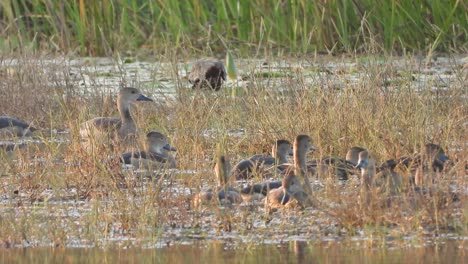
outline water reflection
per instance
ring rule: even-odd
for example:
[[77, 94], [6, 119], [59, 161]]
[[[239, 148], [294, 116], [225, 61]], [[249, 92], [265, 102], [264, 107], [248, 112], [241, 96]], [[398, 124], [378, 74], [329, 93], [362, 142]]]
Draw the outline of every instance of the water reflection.
[[252, 245], [242, 244], [232, 247], [227, 242], [202, 242], [191, 245], [175, 245], [158, 249], [107, 249], [85, 248], [40, 248], [6, 249], [1, 250], [0, 262], [5, 263], [118, 263], [259, 263], [400, 263], [463, 263], [467, 260], [466, 251], [466, 245], [461, 241], [448, 241], [424, 247], [410, 247], [399, 249], [390, 249], [360, 248], [342, 243], [331, 243], [314, 244], [304, 241], [294, 241], [287, 244], [275, 245]]

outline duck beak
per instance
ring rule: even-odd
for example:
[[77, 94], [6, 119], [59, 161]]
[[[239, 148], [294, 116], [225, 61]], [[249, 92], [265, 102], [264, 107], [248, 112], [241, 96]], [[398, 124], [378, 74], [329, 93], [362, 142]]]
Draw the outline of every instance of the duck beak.
[[293, 150], [291, 150], [293, 149], [289, 150], [288, 154], [289, 156], [293, 156], [294, 154]]
[[309, 152], [315, 151], [317, 149], [313, 146], [310, 146], [309, 148]]
[[454, 164], [455, 163], [451, 160], [450, 160], [448, 156], [444, 154], [441, 155], [435, 159], [434, 164], [438, 164], [443, 168], [447, 167], [448, 166], [453, 166]]
[[443, 164], [450, 159], [449, 158], [447, 155], [443, 154], [441, 155], [438, 157], [437, 156], [437, 160], [441, 162]]
[[168, 144], [167, 144], [162, 148], [170, 151], [176, 151], [177, 149], [176, 148], [171, 146]]
[[357, 169], [359, 169], [367, 167], [367, 163], [369, 163], [365, 160], [360, 160], [356, 166], [354, 167]]
[[153, 99], [147, 97], [141, 94], [140, 95], [137, 99], [137, 101], [153, 101]]

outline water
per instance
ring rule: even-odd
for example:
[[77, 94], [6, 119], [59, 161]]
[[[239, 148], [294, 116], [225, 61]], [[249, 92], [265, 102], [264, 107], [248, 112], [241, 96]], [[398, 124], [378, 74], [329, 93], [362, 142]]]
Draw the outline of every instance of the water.
[[351, 264], [372, 263], [448, 263], [455, 264], [468, 262], [466, 241], [447, 241], [424, 247], [412, 246], [398, 249], [378, 248], [367, 248], [363, 246], [340, 243], [326, 243], [314, 244], [301, 241], [297, 241], [276, 245], [268, 245], [254, 246], [247, 244], [243, 244], [232, 247], [227, 243], [214, 241], [209, 243], [201, 242], [195, 245], [177, 245], [153, 249], [147, 249], [135, 248], [127, 249], [71, 248], [34, 248], [1, 250], [0, 262], [5, 263], [347, 263]]
[[[438, 57], [428, 61], [425, 57], [402, 58], [394, 57], [390, 58], [376, 57], [349, 58], [324, 56], [312, 60], [294, 58], [287, 60], [237, 60], [236, 63], [239, 70], [238, 79], [234, 82], [228, 80], [227, 87], [237, 86], [246, 87], [252, 82], [260, 81], [275, 89], [280, 89], [293, 79], [303, 78], [304, 84], [332, 89], [343, 89], [359, 82], [364, 78], [372, 79], [378, 76], [383, 77], [386, 88], [390, 89], [403, 86], [419, 89], [423, 87], [429, 87], [436, 91], [445, 90], [455, 82], [459, 82], [459, 71], [463, 71], [467, 61], [466, 57]], [[178, 84], [184, 87], [189, 86], [187, 79], [191, 61], [175, 63], [139, 61], [125, 59], [121, 61], [109, 58], [58, 58], [53, 59], [40, 59], [37, 63], [43, 66], [44, 72], [53, 71], [57, 78], [51, 78], [51, 82], [63, 81], [66, 76], [86, 94], [93, 93], [94, 89], [98, 88], [105, 92], [114, 93], [121, 85], [134, 86], [143, 90], [146, 94], [155, 98], [171, 98], [175, 96]], [[0, 70], [14, 75], [24, 62], [15, 59], [6, 59], [0, 60]], [[374, 71], [378, 68], [379, 72]]]

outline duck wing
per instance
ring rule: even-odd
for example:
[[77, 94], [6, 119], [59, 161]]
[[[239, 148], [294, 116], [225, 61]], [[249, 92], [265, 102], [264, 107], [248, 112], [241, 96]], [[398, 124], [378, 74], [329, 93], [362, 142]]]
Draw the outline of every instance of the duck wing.
[[266, 181], [268, 182], [260, 183], [256, 184], [247, 186], [241, 190], [241, 193], [246, 194], [261, 193], [259, 194], [267, 195], [270, 190], [280, 188], [282, 185], [282, 181]]
[[27, 129], [28, 128], [32, 131], [38, 130], [27, 123], [23, 121], [13, 117], [4, 116], [0, 116], [0, 129], [11, 127], [19, 127], [23, 129]]

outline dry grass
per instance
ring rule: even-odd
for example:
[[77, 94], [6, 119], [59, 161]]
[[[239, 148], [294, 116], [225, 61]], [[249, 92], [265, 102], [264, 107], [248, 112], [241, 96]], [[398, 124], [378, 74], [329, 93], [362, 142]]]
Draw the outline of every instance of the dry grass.
[[[237, 89], [234, 97], [230, 89], [224, 89], [218, 93], [189, 91], [180, 76], [175, 76], [171, 68], [169, 73], [177, 83], [177, 95], [173, 102], [165, 106], [137, 105], [133, 111], [143, 134], [150, 129], [159, 129], [169, 136], [172, 145], [178, 147], [177, 158], [180, 172], [166, 171], [167, 179], [137, 180], [131, 172], [122, 172], [119, 165], [107, 158], [119, 153], [102, 153], [94, 156], [83, 151], [78, 134], [79, 123], [93, 116], [116, 115], [112, 97], [97, 89], [91, 91], [97, 96], [85, 97], [64, 62], [43, 66], [40, 60], [20, 58], [18, 65], [2, 65], [0, 114], [15, 116], [34, 123], [38, 127], [71, 131], [66, 136], [45, 137], [42, 144], [32, 144], [2, 159], [2, 187], [3, 199], [1, 207], [0, 232], [4, 245], [50, 244], [64, 246], [76, 244], [106, 245], [111, 238], [131, 238], [146, 244], [166, 239], [172, 234], [189, 238], [220, 235], [229, 230], [244, 237], [253, 234], [268, 237], [274, 233], [312, 237], [334, 234], [341, 237], [343, 230], [350, 236], [359, 230], [373, 234], [400, 236], [409, 234], [454, 232], [466, 236], [468, 212], [466, 206], [467, 115], [466, 69], [458, 69], [457, 77], [446, 90], [432, 90], [429, 86], [415, 87], [410, 77], [401, 76], [416, 70], [409, 66], [403, 69], [375, 62], [357, 64], [358, 81], [337, 87], [333, 80], [345, 77], [340, 70], [314, 78], [302, 69], [286, 69], [285, 77], [264, 79], [254, 72], [246, 76], [249, 80], [247, 89]], [[312, 156], [343, 156], [348, 148], [355, 145], [366, 147], [381, 161], [417, 151], [426, 142], [438, 143], [446, 148], [455, 165], [443, 174], [436, 191], [430, 196], [421, 197], [408, 190], [393, 198], [374, 192], [369, 203], [362, 203], [358, 189], [352, 181], [342, 188], [333, 181], [326, 182], [324, 189], [313, 194], [321, 202], [318, 208], [301, 212], [283, 212], [267, 217], [261, 207], [251, 206], [227, 208], [192, 208], [189, 198], [203, 187], [214, 184], [212, 157], [217, 153], [225, 153], [234, 162], [256, 153], [269, 151], [271, 142], [279, 138], [293, 139], [298, 134], [309, 134], [317, 151]], [[457, 202], [450, 200], [449, 184], [457, 186], [463, 190]], [[245, 133], [233, 136], [231, 132], [244, 129]]]

